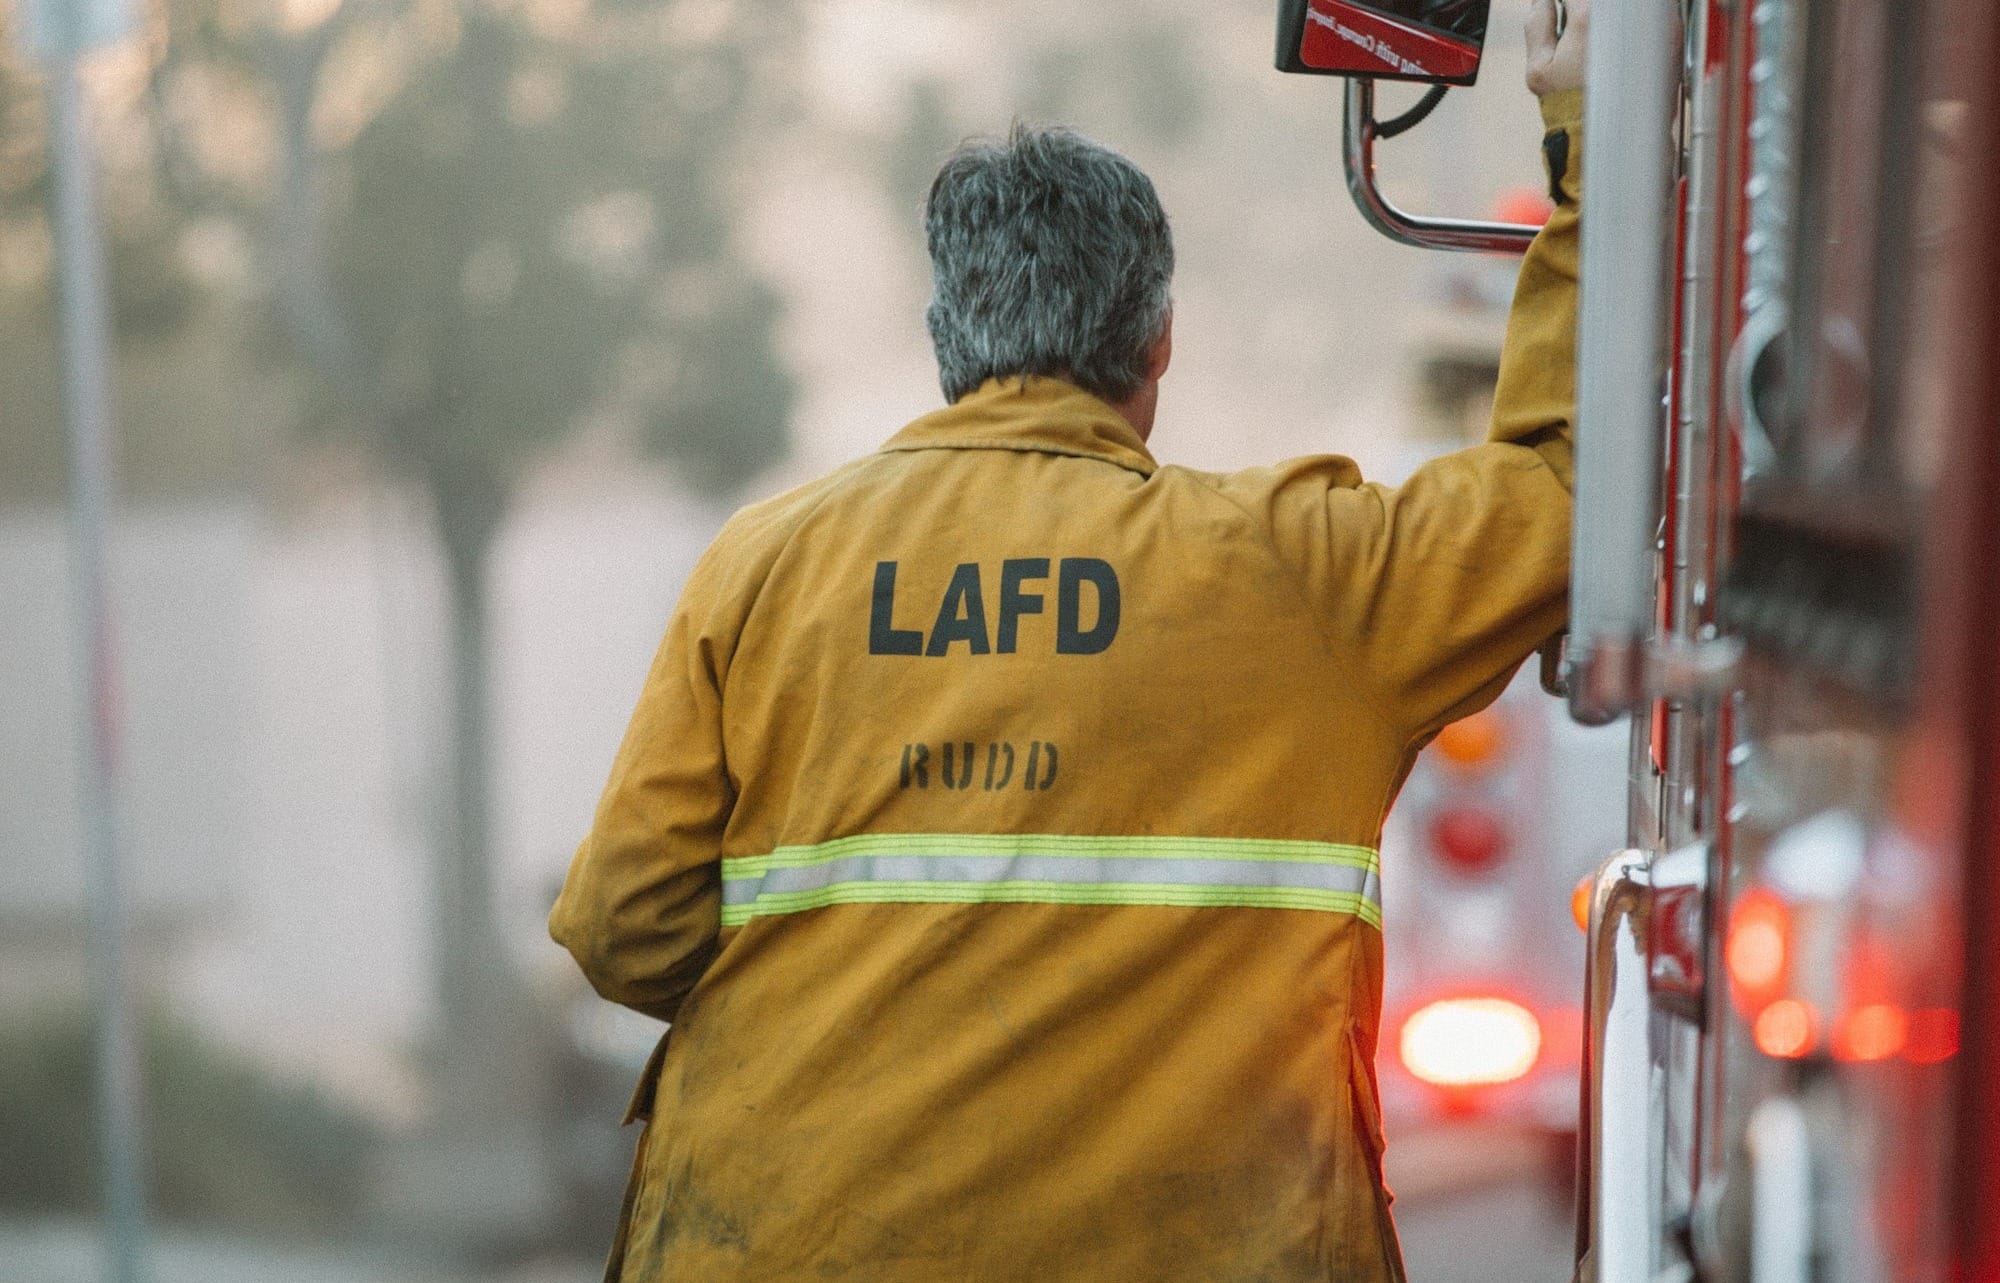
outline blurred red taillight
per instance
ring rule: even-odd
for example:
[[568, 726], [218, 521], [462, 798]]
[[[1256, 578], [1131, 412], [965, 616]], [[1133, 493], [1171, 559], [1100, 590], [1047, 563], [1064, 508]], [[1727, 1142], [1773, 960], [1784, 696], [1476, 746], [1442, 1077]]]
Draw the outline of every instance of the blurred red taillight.
[[1918, 1009], [1910, 1013], [1906, 1031], [1907, 1037], [1903, 1052], [1904, 1058], [1915, 1064], [1939, 1064], [1954, 1057], [1959, 1049], [1959, 1014], [1952, 1008], [1932, 1007]]
[[1835, 1058], [1843, 1061], [1866, 1062], [1886, 1060], [1902, 1052], [1909, 1040], [1909, 1015], [1901, 1006], [1890, 1003], [1871, 1003], [1844, 1014], [1835, 1028], [1831, 1047]]
[[1429, 835], [1431, 848], [1449, 864], [1463, 873], [1474, 874], [1486, 872], [1504, 854], [1507, 844], [1506, 830], [1498, 818], [1486, 809], [1470, 805], [1453, 805], [1440, 809], [1430, 818]]
[[1775, 1058], [1794, 1059], [1804, 1057], [1816, 1044], [1819, 1033], [1819, 1016], [1811, 1005], [1792, 998], [1783, 998], [1769, 1004], [1759, 1011], [1752, 1025], [1753, 1040], [1760, 1051]]
[[1434, 739], [1433, 750], [1455, 769], [1465, 772], [1476, 772], [1494, 765], [1508, 743], [1505, 722], [1497, 709], [1489, 707], [1444, 727]]
[[1596, 879], [1596, 874], [1585, 874], [1577, 883], [1572, 891], [1570, 905], [1572, 916], [1579, 930], [1587, 932], [1589, 928], [1589, 919]]
[[1404, 1065], [1419, 1080], [1440, 1087], [1471, 1087], [1503, 1084], [1520, 1079], [1532, 1071], [1541, 1050], [1541, 1026], [1532, 1012], [1514, 1001], [1497, 997], [1461, 997], [1435, 1001], [1414, 1012], [1402, 1027], [1398, 1048]]
[[1765, 1007], [1784, 992], [1789, 971], [1793, 931], [1792, 914], [1789, 906], [1775, 895], [1759, 888], [1743, 893], [1732, 908], [1724, 948], [1725, 965], [1729, 975], [1732, 998], [1745, 1018], [1754, 1022]]

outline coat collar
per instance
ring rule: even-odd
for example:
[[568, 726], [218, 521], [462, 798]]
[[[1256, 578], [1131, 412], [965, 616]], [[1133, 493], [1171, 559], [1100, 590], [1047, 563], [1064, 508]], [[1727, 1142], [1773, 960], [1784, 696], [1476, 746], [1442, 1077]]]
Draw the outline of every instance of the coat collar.
[[939, 449], [998, 449], [1071, 455], [1102, 460], [1149, 477], [1158, 466], [1131, 424], [1109, 404], [1075, 386], [1054, 378], [1031, 375], [991, 379], [953, 404], [918, 419], [900, 431], [881, 448], [887, 452]]

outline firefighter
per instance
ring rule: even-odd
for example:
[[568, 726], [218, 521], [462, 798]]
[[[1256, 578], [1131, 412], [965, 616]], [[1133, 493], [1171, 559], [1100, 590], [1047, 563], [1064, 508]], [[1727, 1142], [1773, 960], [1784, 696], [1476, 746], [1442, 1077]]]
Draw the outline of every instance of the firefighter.
[[1372, 1068], [1382, 984], [1377, 844], [1386, 810], [1417, 751], [1440, 727], [1492, 701], [1525, 656], [1561, 625], [1568, 576], [1582, 6], [1560, 41], [1546, 0], [1530, 23], [1530, 86], [1542, 94], [1561, 204], [1524, 263], [1489, 441], [1425, 465], [1399, 490], [1364, 483], [1349, 460], [1323, 455], [1223, 476], [1158, 463], [1145, 446], [1171, 350], [1169, 228], [1148, 179], [1126, 159], [1069, 131], [1026, 128], [958, 150], [935, 178], [924, 214], [936, 285], [928, 316], [948, 405], [903, 428], [877, 453], [732, 518], [690, 576], [551, 920], [551, 929], [603, 996], [669, 1023], [630, 1109], [645, 1125], [608, 1276], [630, 1280], [1327, 1280], [1400, 1278]]

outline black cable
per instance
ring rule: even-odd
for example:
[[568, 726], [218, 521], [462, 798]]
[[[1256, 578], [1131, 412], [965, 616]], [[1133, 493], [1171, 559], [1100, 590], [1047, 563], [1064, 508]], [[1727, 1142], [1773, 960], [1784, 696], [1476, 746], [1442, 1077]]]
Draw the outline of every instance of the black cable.
[[1379, 140], [1392, 139], [1424, 121], [1436, 109], [1450, 87], [1441, 83], [1432, 86], [1416, 104], [1404, 113], [1386, 122], [1376, 122], [1373, 135]]

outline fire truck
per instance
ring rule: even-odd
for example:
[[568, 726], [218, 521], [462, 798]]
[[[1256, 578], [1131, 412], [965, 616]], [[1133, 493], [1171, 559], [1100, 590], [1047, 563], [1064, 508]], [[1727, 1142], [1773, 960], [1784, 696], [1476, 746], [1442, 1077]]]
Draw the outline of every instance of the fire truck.
[[[2000, 1279], [2000, 939], [1981, 909], [2000, 880], [2000, 243], [2000, 7], [1987, 0], [1594, 0], [1586, 107], [1575, 544], [1570, 630], [1544, 653], [1544, 684], [1586, 725], [1629, 719], [1626, 834], [1585, 886], [1576, 1258], [1578, 1279]], [[1377, 146], [1417, 123], [1442, 92], [1476, 78], [1487, 5], [1456, 0], [1286, 0], [1279, 5], [1278, 66], [1346, 76], [1343, 148], [1350, 188], [1369, 223], [1405, 244], [1499, 252], [1522, 248], [1532, 228], [1404, 211], [1376, 187]], [[1378, 121], [1373, 82], [1386, 77], [1434, 84], [1412, 113]]]

